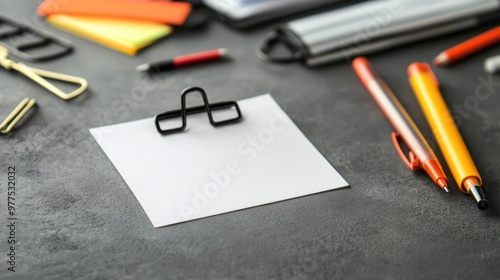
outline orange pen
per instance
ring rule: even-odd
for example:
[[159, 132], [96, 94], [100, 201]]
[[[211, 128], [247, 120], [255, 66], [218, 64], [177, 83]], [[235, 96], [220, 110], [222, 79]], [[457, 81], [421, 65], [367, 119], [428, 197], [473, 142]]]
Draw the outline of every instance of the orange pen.
[[[392, 133], [392, 139], [398, 153], [409, 168], [413, 171], [423, 168], [435, 183], [448, 193], [449, 191], [447, 187], [448, 181], [434, 153], [421, 133], [413, 122], [408, 114], [396, 98], [385, 82], [376, 75], [371, 68], [369, 61], [363, 57], [358, 57], [353, 61], [352, 65], [356, 73], [389, 121], [395, 129], [397, 133]], [[399, 139], [403, 140], [410, 150], [409, 155], [409, 159], [406, 158], [399, 144]]]
[[477, 36], [470, 39], [447, 50], [441, 53], [434, 59], [433, 63], [438, 66], [443, 66], [451, 64], [482, 50], [500, 42], [500, 26], [499, 26]]
[[408, 67], [408, 72], [410, 83], [412, 87], [439, 146], [460, 190], [473, 196], [479, 209], [485, 210], [489, 207], [489, 203], [484, 196], [481, 187], [481, 178], [475, 166], [464, 142], [440, 92], [438, 83], [430, 67], [427, 63], [413, 63]]

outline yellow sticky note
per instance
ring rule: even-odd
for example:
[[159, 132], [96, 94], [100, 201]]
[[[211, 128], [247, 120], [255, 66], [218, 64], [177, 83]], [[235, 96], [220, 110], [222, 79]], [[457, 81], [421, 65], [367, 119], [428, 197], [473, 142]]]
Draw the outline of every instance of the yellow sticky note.
[[158, 23], [141, 21], [105, 18], [81, 16], [72, 16], [61, 14], [48, 16], [47, 20], [50, 24], [59, 28], [113, 49], [129, 55], [135, 55], [138, 50], [171, 33], [172, 29], [170, 26]]

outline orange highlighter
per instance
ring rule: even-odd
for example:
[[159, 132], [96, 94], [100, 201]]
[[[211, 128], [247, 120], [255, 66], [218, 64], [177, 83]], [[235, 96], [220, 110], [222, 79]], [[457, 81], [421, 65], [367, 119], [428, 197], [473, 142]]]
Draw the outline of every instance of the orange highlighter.
[[474, 164], [466, 146], [439, 90], [439, 84], [430, 67], [427, 63], [413, 63], [408, 67], [408, 72], [410, 83], [412, 87], [439, 146], [459, 188], [463, 192], [473, 196], [479, 209], [485, 210], [489, 207], [489, 203], [484, 196], [481, 187], [482, 180]]
[[[448, 192], [448, 180], [441, 167], [434, 153], [421, 133], [413, 122], [408, 114], [396, 98], [385, 82], [374, 73], [368, 60], [363, 57], [358, 57], [353, 61], [352, 65], [356, 73], [377, 104], [397, 132], [392, 134], [392, 139], [398, 153], [409, 168], [413, 171], [423, 168], [430, 177], [439, 187]], [[409, 148], [409, 159], [407, 159], [399, 144], [401, 138]]]

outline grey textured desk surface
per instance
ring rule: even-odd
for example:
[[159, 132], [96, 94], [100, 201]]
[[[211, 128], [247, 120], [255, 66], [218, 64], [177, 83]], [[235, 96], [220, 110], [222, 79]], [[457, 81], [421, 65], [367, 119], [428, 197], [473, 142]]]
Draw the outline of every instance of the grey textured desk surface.
[[[307, 69], [299, 65], [271, 65], [260, 62], [253, 54], [253, 48], [270, 26], [240, 33], [215, 22], [206, 31], [177, 34], [149, 48], [135, 57], [129, 57], [46, 26], [33, 16], [38, 1], [13, 1], [1, 0], [0, 13], [44, 28], [71, 40], [76, 46], [75, 54], [45, 63], [30, 63], [44, 68], [85, 77], [90, 82], [90, 91], [70, 102], [62, 101], [19, 75], [0, 70], [1, 114], [25, 96], [35, 97], [39, 105], [37, 112], [11, 135], [1, 137], [0, 190], [0, 278], [9, 279], [400, 279], [497, 279], [500, 274], [500, 190], [500, 143], [500, 76], [487, 76], [482, 67], [484, 59], [499, 52], [499, 47], [492, 48], [450, 68], [436, 69], [446, 100], [451, 104], [466, 104], [472, 111], [463, 116], [460, 129], [484, 180], [484, 190], [493, 207], [485, 212], [478, 210], [470, 197], [460, 192], [453, 183], [449, 195], [438, 189], [423, 172], [409, 172], [398, 157], [390, 140], [391, 128], [346, 62], [317, 69]], [[315, 146], [352, 186], [347, 188], [156, 229], [152, 225], [127, 185], [88, 132], [89, 128], [145, 118], [179, 106], [179, 94], [183, 88], [196, 85], [205, 88], [213, 101], [237, 100], [270, 92]], [[431, 134], [407, 82], [406, 69], [411, 62], [431, 60], [438, 52], [488, 28], [484, 27], [370, 56], [372, 62], [430, 140]], [[230, 62], [195, 67], [149, 78], [133, 71], [135, 65], [172, 56], [217, 47], [228, 47], [234, 59]], [[16, 166], [18, 216], [16, 234], [16, 273], [7, 271], [6, 183], [8, 166]], [[472, 97], [481, 79], [495, 81], [487, 98], [475, 104]]]

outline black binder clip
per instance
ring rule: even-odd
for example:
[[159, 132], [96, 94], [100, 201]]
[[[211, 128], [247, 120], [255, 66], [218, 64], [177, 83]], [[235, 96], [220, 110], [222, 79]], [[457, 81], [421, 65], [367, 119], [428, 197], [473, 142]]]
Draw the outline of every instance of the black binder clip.
[[[0, 17], [0, 45], [1, 45], [8, 49], [9, 53], [19, 58], [29, 61], [43, 61], [59, 57], [71, 52], [73, 48], [70, 42], [41, 30], [38, 30], [2, 17]], [[41, 51], [42, 47], [45, 49], [50, 49], [50, 51], [45, 50]], [[52, 48], [48, 46], [53, 45]]]
[[[199, 87], [191, 87], [183, 90], [181, 97], [181, 109], [162, 113], [155, 116], [155, 124], [158, 132], [163, 135], [184, 131], [186, 127], [186, 115], [207, 112], [209, 120], [212, 126], [217, 127], [241, 121], [242, 117], [238, 104], [234, 101], [229, 101], [209, 104], [207, 96], [204, 90]], [[233, 118], [215, 122], [212, 116], [212, 111], [230, 108], [232, 107], [236, 108], [237, 116]], [[203, 99], [204, 105], [188, 108], [186, 106], [186, 96], [192, 92], [199, 92]], [[182, 117], [182, 125], [177, 128], [163, 130], [160, 126], [160, 121], [178, 117]]]

